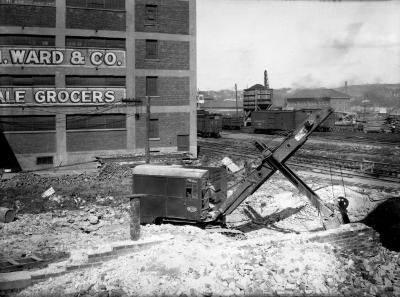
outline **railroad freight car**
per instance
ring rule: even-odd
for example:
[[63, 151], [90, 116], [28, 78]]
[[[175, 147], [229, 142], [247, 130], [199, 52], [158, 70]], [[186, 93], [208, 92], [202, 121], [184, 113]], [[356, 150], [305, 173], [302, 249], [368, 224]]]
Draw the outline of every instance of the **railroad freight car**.
[[[310, 113], [314, 112], [316, 110], [295, 110], [291, 111], [285, 110], [286, 111], [278, 110], [269, 110], [267, 111], [253, 111], [251, 114], [251, 120], [253, 128], [255, 133], [259, 132], [263, 132], [270, 133], [279, 132], [283, 131], [288, 132], [292, 131], [299, 125], [308, 117]], [[335, 117], [332, 113], [320, 126], [318, 130], [321, 131], [331, 131], [335, 123]]]
[[307, 118], [307, 113], [302, 111], [280, 111], [271, 110], [267, 111], [253, 111], [251, 114], [251, 122], [255, 133], [260, 132], [270, 132], [287, 131], [291, 131], [303, 121]]
[[223, 115], [222, 120], [222, 127], [223, 129], [234, 130], [240, 130], [243, 125], [243, 117], [241, 116]]
[[214, 113], [209, 113], [208, 111], [202, 110], [197, 110], [197, 134], [202, 137], [220, 137], [220, 133], [222, 130], [222, 115]]

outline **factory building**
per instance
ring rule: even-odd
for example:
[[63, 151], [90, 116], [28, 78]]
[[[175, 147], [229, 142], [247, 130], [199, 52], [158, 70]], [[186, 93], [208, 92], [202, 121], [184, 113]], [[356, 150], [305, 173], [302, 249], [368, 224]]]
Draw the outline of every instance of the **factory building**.
[[331, 89], [321, 88], [319, 89], [306, 89], [300, 90], [289, 96], [286, 100], [286, 109], [292, 110], [309, 109], [320, 109], [332, 107], [336, 112], [350, 112], [350, 97], [343, 93]]
[[145, 144], [145, 97], [150, 96], [151, 111], [149, 129], [150, 151], [157, 152], [188, 151], [196, 155], [196, 0], [0, 0], [0, 145], [3, 157], [0, 168], [36, 169], [92, 161], [95, 157], [120, 154], [143, 153]]

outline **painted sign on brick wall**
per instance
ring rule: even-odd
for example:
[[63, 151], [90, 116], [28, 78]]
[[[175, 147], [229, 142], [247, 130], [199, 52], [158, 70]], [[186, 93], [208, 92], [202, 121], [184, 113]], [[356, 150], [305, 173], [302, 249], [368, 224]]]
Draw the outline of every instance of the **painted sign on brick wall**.
[[126, 88], [69, 88], [0, 88], [0, 105], [11, 104], [27, 104], [50, 105], [54, 105], [67, 104], [71, 105], [84, 104], [107, 104], [120, 103], [122, 99], [126, 97]]
[[123, 68], [126, 66], [125, 51], [117, 50], [84, 49], [59, 49], [55, 48], [51, 49], [37, 48], [8, 48], [0, 47], [0, 67], [31, 66], [55, 66], [88, 67], [108, 68], [111, 67]]

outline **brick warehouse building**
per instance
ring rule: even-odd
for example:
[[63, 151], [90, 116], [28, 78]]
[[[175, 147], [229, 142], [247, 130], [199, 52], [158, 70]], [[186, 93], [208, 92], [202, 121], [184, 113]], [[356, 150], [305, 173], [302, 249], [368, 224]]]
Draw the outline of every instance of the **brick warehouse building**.
[[0, 0], [0, 143], [2, 151], [2, 168], [19, 166], [23, 169], [33, 169], [91, 161], [95, 156], [104, 155], [143, 152], [145, 144], [145, 115], [144, 96], [152, 96], [149, 134], [151, 151], [169, 152], [180, 151], [189, 151], [196, 155], [196, 0]]

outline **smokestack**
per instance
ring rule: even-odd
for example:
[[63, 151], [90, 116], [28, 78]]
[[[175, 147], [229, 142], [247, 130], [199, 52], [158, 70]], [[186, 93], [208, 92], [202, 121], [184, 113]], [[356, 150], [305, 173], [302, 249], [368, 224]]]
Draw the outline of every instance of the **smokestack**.
[[344, 90], [347, 95], [348, 89], [348, 83], [349, 82], [345, 81], [345, 90]]
[[268, 76], [267, 71], [266, 69], [264, 72], [264, 86], [267, 88], [269, 88]]

